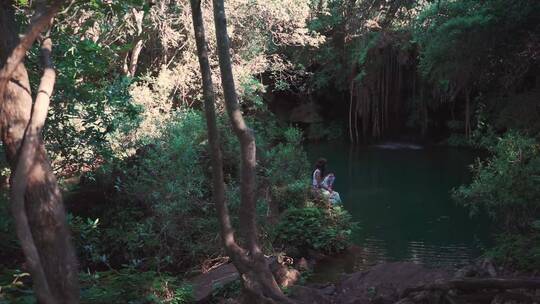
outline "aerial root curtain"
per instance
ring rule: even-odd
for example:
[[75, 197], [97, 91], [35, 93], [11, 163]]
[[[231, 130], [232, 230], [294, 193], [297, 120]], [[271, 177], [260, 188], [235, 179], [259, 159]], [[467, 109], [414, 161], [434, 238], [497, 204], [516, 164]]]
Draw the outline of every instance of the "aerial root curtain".
[[389, 34], [381, 34], [376, 45], [368, 50], [365, 62], [361, 66], [355, 65], [349, 79], [349, 105], [348, 114], [349, 138], [351, 142], [357, 143], [363, 140], [381, 138], [389, 130], [397, 126], [401, 121], [399, 115], [404, 107], [404, 101], [409, 93], [414, 91], [416, 75], [412, 71], [409, 52], [401, 49], [399, 45], [394, 45], [396, 38]]

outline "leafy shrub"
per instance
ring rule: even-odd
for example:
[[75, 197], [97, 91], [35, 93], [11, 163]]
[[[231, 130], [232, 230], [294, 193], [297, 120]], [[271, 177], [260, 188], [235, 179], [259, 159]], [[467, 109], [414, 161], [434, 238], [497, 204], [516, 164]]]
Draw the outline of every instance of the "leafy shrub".
[[485, 161], [478, 161], [473, 167], [474, 176], [471, 185], [463, 186], [454, 191], [454, 198], [471, 209], [473, 213], [477, 212], [484, 207], [492, 217], [500, 221], [506, 230], [529, 230], [533, 222], [539, 217], [540, 207], [540, 189], [539, 185], [540, 167], [540, 148], [534, 139], [526, 137], [516, 132], [509, 132], [501, 138], [495, 146], [491, 147], [492, 157]]
[[70, 214], [69, 213], [67, 219], [71, 229], [75, 245], [78, 251], [78, 257], [83, 261], [94, 264], [99, 263], [107, 263], [107, 255], [103, 254], [103, 251], [101, 243], [102, 241], [100, 237], [101, 233], [99, 225], [99, 218], [94, 220], [89, 218], [84, 218]]
[[36, 301], [33, 292], [29, 283], [30, 281], [30, 274], [26, 272], [23, 272], [18, 269], [4, 269], [0, 268], [0, 304], [32, 304], [36, 303]]
[[265, 160], [263, 164], [263, 174], [271, 188], [272, 199], [280, 204], [280, 210], [284, 210], [290, 207], [303, 207], [308, 197], [308, 181], [309, 165], [307, 159], [307, 155], [299, 144], [302, 140], [302, 134], [298, 129], [292, 128], [288, 128], [283, 132], [284, 140], [270, 149], [264, 154]]
[[[139, 152], [130, 159], [103, 167], [103, 171], [96, 176], [97, 181], [105, 179], [109, 181], [112, 194], [111, 201], [101, 213], [93, 213], [92, 218], [100, 217], [98, 229], [92, 230], [99, 234], [100, 246], [97, 255], [92, 256], [88, 251], [94, 250], [84, 242], [90, 235], [77, 237], [77, 243], [82, 256], [90, 263], [104, 262], [113, 267], [125, 265], [145, 270], [152, 269], [183, 270], [210, 257], [222, 254], [222, 248], [219, 239], [219, 228], [211, 196], [211, 167], [207, 149], [206, 125], [201, 113], [196, 111], [177, 112], [172, 118], [161, 122], [154, 133], [141, 139]], [[301, 145], [302, 135], [297, 129], [279, 126], [272, 115], [251, 123], [255, 130], [258, 147], [258, 165], [259, 188], [268, 189], [272, 200], [280, 202], [282, 210], [295, 206], [303, 206], [307, 198], [308, 170], [307, 157]], [[237, 222], [237, 211], [239, 207], [238, 182], [239, 160], [238, 142], [228, 125], [227, 117], [221, 116], [219, 120], [224, 160], [225, 181], [227, 185], [227, 194], [233, 225]], [[267, 197], [260, 197], [257, 208], [259, 218], [263, 224], [267, 214]], [[76, 234], [90, 232], [86, 219], [77, 219]], [[262, 241], [269, 244], [265, 234]]]
[[[133, 168], [127, 173], [136, 178], [126, 180], [125, 187], [126, 193], [134, 200], [142, 200], [151, 210], [155, 215], [163, 220], [172, 212], [192, 208], [199, 208], [205, 196], [204, 190], [208, 184], [202, 167], [200, 164], [201, 156], [205, 150], [206, 131], [204, 127], [204, 122], [200, 114], [192, 112], [180, 113], [173, 121], [164, 126], [159, 138], [149, 140], [151, 146], [147, 150], [145, 157]], [[167, 225], [172, 225], [175, 223], [163, 223]]]
[[296, 247], [302, 250], [312, 249], [326, 253], [333, 253], [338, 252], [344, 249], [349, 245], [351, 230], [355, 228], [355, 224], [352, 223], [350, 215], [338, 205], [327, 210], [316, 207], [296, 208], [292, 208], [286, 211], [274, 232], [276, 243]]
[[540, 207], [540, 148], [535, 140], [515, 132], [509, 132], [500, 138], [494, 146], [489, 147], [493, 155], [485, 161], [478, 161], [473, 167], [474, 178], [471, 184], [454, 190], [454, 198], [462, 204], [469, 207], [473, 214], [485, 209], [500, 225], [501, 230], [496, 239], [495, 246], [487, 253], [500, 263], [524, 270], [532, 270], [540, 268], [540, 232], [538, 228]]
[[273, 185], [271, 189], [272, 189], [272, 199], [278, 202], [280, 211], [286, 210], [290, 208], [300, 208], [305, 207], [307, 198], [309, 197], [309, 191], [305, 180], [297, 180], [285, 185]]
[[[508, 86], [508, 76], [504, 75], [506, 65], [527, 64], [527, 59], [515, 55], [520, 47], [520, 42], [527, 38], [527, 30], [539, 21], [536, 12], [540, 7], [537, 1], [527, 0], [506, 0], [478, 1], [458, 0], [456, 1], [441, 1], [430, 3], [416, 18], [413, 31], [413, 37], [420, 47], [419, 67], [422, 74], [435, 83], [445, 84], [446, 89], [459, 86], [463, 79], [478, 86], [497, 77], [496, 81]], [[507, 43], [510, 36], [517, 43]], [[487, 71], [491, 72], [490, 76], [485, 75]]]
[[104, 262], [113, 267], [127, 265], [140, 269], [173, 270], [184, 269], [210, 256], [221, 253], [221, 246], [217, 239], [219, 229], [210, 198], [210, 181], [206, 150], [206, 134], [205, 123], [200, 113], [191, 111], [179, 112], [170, 119], [161, 122], [157, 129], [159, 133], [140, 139], [138, 153], [125, 161], [116, 161], [103, 167], [95, 176], [95, 184], [109, 184], [110, 200], [101, 212], [94, 213], [100, 220], [98, 228], [93, 230], [100, 242], [99, 254], [93, 257], [86, 252], [93, 247], [85, 243], [90, 222], [75, 218], [77, 244], [85, 262]]
[[159, 243], [166, 240], [159, 233], [158, 227], [155, 225], [152, 217], [144, 214], [140, 207], [130, 206], [128, 202], [123, 202], [107, 211], [103, 218], [103, 224], [101, 230], [102, 245], [108, 256], [109, 263], [114, 267], [117, 267], [126, 265], [143, 269], [154, 268], [160, 269], [162, 267], [171, 265], [175, 262], [181, 262], [173, 260], [169, 252], [164, 252], [159, 249], [164, 248], [168, 248], [166, 243]]
[[81, 293], [82, 303], [102, 304], [117, 303], [133, 303], [148, 304], [153, 303], [157, 304], [166, 303], [174, 304], [193, 303], [193, 291], [190, 285], [183, 284], [173, 277], [153, 272], [138, 272], [128, 268], [117, 271], [98, 272], [91, 274], [81, 274]]
[[457, 120], [451, 120], [446, 123], [447, 128], [451, 133], [447, 139], [446, 139], [444, 144], [453, 147], [470, 147], [472, 143], [464, 134], [465, 122]]
[[[65, 33], [59, 28], [55, 28], [52, 33], [55, 44], [53, 59], [59, 72], [55, 85], [55, 92], [52, 96], [51, 107], [44, 133], [45, 141], [56, 172], [65, 176], [78, 173], [81, 169], [94, 168], [103, 159], [112, 157], [114, 147], [126, 133], [138, 127], [142, 108], [133, 102], [130, 91], [133, 80], [122, 76], [114, 66], [119, 57], [115, 51], [104, 44]], [[41, 76], [39, 65], [39, 48], [35, 47], [29, 53], [27, 64], [31, 83], [38, 83]]]
[[504, 265], [527, 271], [534, 271], [540, 269], [540, 231], [537, 230], [528, 234], [505, 233], [498, 235], [496, 239], [496, 246], [488, 251], [487, 255], [492, 257], [497, 262]]
[[[118, 303], [141, 304], [176, 304], [193, 303], [193, 290], [191, 285], [181, 282], [177, 278], [164, 274], [159, 274], [155, 272], [138, 272], [131, 268], [91, 273], [81, 273], [79, 278], [81, 286], [81, 303], [103, 304]], [[16, 270], [7, 270], [0, 273], [0, 303], [27, 304], [32, 304], [36, 303], [34, 294], [29, 280], [30, 274]]]

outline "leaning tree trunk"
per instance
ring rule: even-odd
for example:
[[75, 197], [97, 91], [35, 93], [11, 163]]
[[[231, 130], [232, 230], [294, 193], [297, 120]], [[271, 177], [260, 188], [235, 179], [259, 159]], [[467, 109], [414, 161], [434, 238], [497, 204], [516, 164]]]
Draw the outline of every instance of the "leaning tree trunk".
[[10, 197], [17, 233], [32, 277], [37, 298], [40, 303], [79, 303], [78, 273], [76, 258], [71, 242], [60, 190], [47, 156], [41, 133], [44, 125], [55, 80], [55, 73], [50, 60], [52, 45], [50, 38], [44, 38], [42, 45], [42, 57], [44, 65], [44, 72], [40, 82], [36, 99], [33, 105], [27, 72], [23, 63], [26, 52], [44, 29], [49, 26], [53, 17], [59, 9], [63, 1], [55, 1], [48, 9], [37, 13], [26, 34], [20, 41], [16, 31], [13, 7], [9, 4], [3, 3], [0, 7], [0, 25], [4, 34], [0, 38], [2, 68], [0, 72], [0, 124], [2, 131], [1, 135], [12, 172]]
[[[216, 197], [221, 200], [218, 204], [223, 231], [222, 236], [226, 248], [241, 275], [248, 302], [257, 303], [273, 302], [292, 303], [292, 301], [285, 297], [277, 284], [268, 266], [267, 261], [259, 245], [256, 218], [256, 187], [255, 178], [256, 156], [256, 146], [253, 132], [246, 124], [238, 104], [229, 52], [230, 51], [223, 0], [215, 0], [213, 3], [218, 53], [225, 104], [232, 127], [240, 143], [241, 157], [241, 195], [240, 222], [241, 232], [246, 242], [247, 250], [243, 249], [236, 244], [225, 203], [224, 198]], [[212, 89], [209, 65], [205, 47], [204, 34], [200, 1], [192, 0], [194, 22], [201, 67], [203, 74], [203, 83], [205, 91], [205, 104], [213, 103], [213, 93], [209, 94], [208, 90]], [[215, 174], [222, 180], [214, 180], [214, 186], [223, 187], [222, 174]], [[219, 148], [219, 143], [214, 140], [215, 149]], [[218, 193], [221, 197], [224, 193]]]
[[215, 97], [212, 80], [207, 48], [200, 0], [190, 0], [198, 55], [202, 77], [205, 114], [208, 136], [212, 169], [213, 191], [213, 198], [217, 208], [221, 231], [221, 237], [228, 255], [232, 257], [239, 255], [243, 253], [242, 249], [236, 244], [234, 233], [231, 222], [226, 200], [224, 179], [222, 154], [220, 146], [220, 139], [215, 111]]

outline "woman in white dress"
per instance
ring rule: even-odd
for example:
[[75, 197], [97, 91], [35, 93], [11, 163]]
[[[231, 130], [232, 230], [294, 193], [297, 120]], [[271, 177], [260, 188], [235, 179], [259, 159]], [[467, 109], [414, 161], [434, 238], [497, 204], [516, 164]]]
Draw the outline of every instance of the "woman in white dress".
[[333, 191], [333, 185], [335, 180], [335, 176], [332, 172], [325, 176], [325, 172], [327, 160], [323, 158], [317, 160], [312, 176], [312, 188], [316, 193], [320, 193], [326, 198], [333, 204], [342, 203], [338, 192]]

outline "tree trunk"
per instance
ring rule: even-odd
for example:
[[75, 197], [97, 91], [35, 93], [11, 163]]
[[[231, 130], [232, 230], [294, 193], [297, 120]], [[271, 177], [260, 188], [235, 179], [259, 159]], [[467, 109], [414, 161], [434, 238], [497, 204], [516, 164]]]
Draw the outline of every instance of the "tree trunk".
[[247, 248], [252, 254], [260, 254], [260, 249], [258, 245], [258, 239], [255, 212], [255, 198], [256, 186], [255, 178], [256, 156], [256, 146], [253, 131], [249, 128], [245, 122], [237, 101], [234, 79], [230, 60], [228, 35], [226, 27], [226, 20], [223, 1], [219, 1], [214, 0], [213, 4], [219, 62], [226, 109], [234, 132], [240, 142], [241, 158], [241, 195], [240, 224], [242, 228], [241, 232], [246, 242]]
[[[125, 74], [130, 77], [134, 77], [138, 66], [138, 60], [143, 47], [143, 41], [142, 36], [143, 30], [142, 25], [143, 27], [143, 21], [145, 13], [144, 10], [139, 11], [133, 7], [132, 11], [134, 24], [137, 30], [133, 48], [132, 48], [130, 56], [126, 55], [125, 61], [126, 61], [124, 69]], [[129, 66], [127, 63], [129, 56]]]
[[55, 73], [50, 60], [52, 41], [48, 39], [43, 40], [42, 49], [44, 71], [39, 87], [35, 102], [33, 106], [28, 77], [23, 61], [26, 52], [44, 29], [50, 24], [53, 17], [60, 8], [62, 1], [55, 1], [46, 11], [38, 12], [25, 36], [19, 41], [15, 30], [14, 13], [11, 5], [3, 4], [0, 8], [0, 25], [5, 34], [0, 38], [2, 49], [0, 77], [0, 123], [2, 130], [2, 138], [12, 173], [10, 198], [18, 236], [27, 261], [27, 265], [32, 276], [36, 295], [40, 303], [79, 303], [78, 273], [76, 258], [71, 242], [60, 190], [47, 157], [41, 134], [46, 117], [55, 79]]
[[221, 237], [227, 252], [231, 257], [242, 251], [236, 243], [228, 209], [226, 200], [224, 179], [222, 154], [220, 146], [220, 140], [215, 111], [215, 97], [212, 80], [207, 48], [200, 0], [190, 0], [191, 7], [199, 62], [202, 76], [205, 113], [208, 135], [212, 168], [213, 190], [213, 198], [215, 202], [221, 229]]
[[270, 270], [258, 243], [258, 236], [256, 218], [256, 202], [255, 198], [256, 186], [255, 182], [256, 146], [253, 132], [247, 125], [244, 120], [238, 104], [229, 53], [229, 45], [223, 1], [214, 1], [214, 14], [220, 67], [226, 107], [232, 127], [240, 142], [241, 154], [241, 200], [240, 223], [244, 238], [246, 242], [247, 250], [243, 249], [236, 243], [225, 200], [221, 155], [215, 116], [213, 88], [208, 60], [201, 7], [201, 2], [197, 0], [191, 0], [192, 12], [199, 58], [203, 80], [205, 106], [213, 164], [214, 193], [222, 230], [222, 240], [227, 251], [241, 275], [248, 302], [255, 303], [270, 303], [274, 302], [289, 303], [294, 303], [284, 296], [276, 282]]

